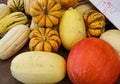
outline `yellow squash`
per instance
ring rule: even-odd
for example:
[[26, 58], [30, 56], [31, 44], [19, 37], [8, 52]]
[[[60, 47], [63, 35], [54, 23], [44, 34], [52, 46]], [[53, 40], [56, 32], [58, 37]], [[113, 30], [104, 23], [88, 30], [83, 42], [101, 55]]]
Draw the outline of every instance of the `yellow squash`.
[[6, 33], [12, 28], [20, 24], [26, 24], [28, 20], [26, 15], [24, 13], [20, 12], [12, 12], [12, 13], [6, 16], [2, 19], [0, 21], [0, 34], [3, 35]]
[[68, 9], [70, 10], [65, 11], [65, 13], [64, 13], [60, 22], [59, 30], [60, 36], [62, 43], [63, 46], [68, 50], [70, 50], [72, 46], [80, 40], [86, 37], [86, 30], [84, 21], [82, 16], [77, 10], [73, 9]]
[[11, 13], [11, 11], [9, 7], [5, 4], [0, 4], [0, 20], [6, 16]]
[[48, 52], [36, 51], [32, 51], [28, 52], [25, 52], [18, 55], [12, 60], [10, 68], [12, 76], [19, 81], [25, 84], [56, 84], [62, 80], [63, 80], [66, 74], [66, 63], [65, 59], [61, 56], [55, 53]]

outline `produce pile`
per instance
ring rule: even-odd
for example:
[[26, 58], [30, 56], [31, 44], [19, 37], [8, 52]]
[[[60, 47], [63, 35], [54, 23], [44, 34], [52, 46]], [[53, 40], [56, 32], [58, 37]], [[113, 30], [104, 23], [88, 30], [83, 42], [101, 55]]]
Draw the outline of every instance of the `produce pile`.
[[[111, 23], [107, 19], [103, 14], [99, 11], [87, 0], [30, 0], [7, 0], [7, 4], [0, 3], [0, 34], [1, 38], [0, 43], [0, 59], [4, 61], [14, 56], [12, 60], [10, 65], [10, 69], [11, 73], [14, 78], [22, 83], [31, 84], [53, 84], [61, 82], [67, 74], [72, 84], [114, 84], [119, 77], [120, 69], [120, 40], [119, 42], [120, 36], [120, 31], [112, 26], [112, 28], [108, 28]], [[59, 51], [61, 46], [62, 46], [69, 52], [66, 61], [62, 56], [57, 53]], [[14, 55], [21, 49], [28, 43], [29, 51], [24, 52], [15, 56]]]

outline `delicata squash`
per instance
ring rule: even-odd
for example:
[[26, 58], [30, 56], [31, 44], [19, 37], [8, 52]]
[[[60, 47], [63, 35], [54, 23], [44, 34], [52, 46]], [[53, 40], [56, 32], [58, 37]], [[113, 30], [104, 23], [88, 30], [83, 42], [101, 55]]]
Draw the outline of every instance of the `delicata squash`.
[[38, 28], [40, 29], [36, 29], [32, 30], [32, 31], [29, 36], [30, 40], [29, 45], [29, 49], [32, 51], [44, 51], [53, 52], [57, 52], [59, 47], [60, 47], [61, 43], [61, 41], [58, 33], [57, 30], [55, 30], [51, 28]]
[[11, 29], [16, 26], [22, 24], [26, 24], [28, 20], [27, 16], [22, 12], [13, 12], [9, 14], [0, 20], [0, 33], [1, 35], [5, 35], [5, 33], [6, 33]]
[[58, 24], [59, 22], [60, 17], [62, 16], [61, 5], [60, 3], [55, 0], [35, 0], [31, 5], [30, 10], [30, 14], [33, 18], [33, 22], [37, 24], [38, 24], [39, 27], [53, 27], [53, 26]]

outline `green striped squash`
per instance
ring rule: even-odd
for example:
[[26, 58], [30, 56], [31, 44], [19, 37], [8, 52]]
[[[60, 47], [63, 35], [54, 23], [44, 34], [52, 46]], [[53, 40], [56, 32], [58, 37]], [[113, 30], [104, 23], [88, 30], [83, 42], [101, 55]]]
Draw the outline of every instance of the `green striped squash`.
[[22, 12], [14, 12], [6, 16], [2, 19], [0, 21], [0, 35], [3, 35], [7, 33], [7, 31], [8, 31], [12, 28], [18, 25], [22, 24], [26, 24], [28, 20], [26, 15]]
[[7, 3], [7, 4], [10, 8], [12, 11], [23, 11], [24, 7], [24, 0], [8, 0]]

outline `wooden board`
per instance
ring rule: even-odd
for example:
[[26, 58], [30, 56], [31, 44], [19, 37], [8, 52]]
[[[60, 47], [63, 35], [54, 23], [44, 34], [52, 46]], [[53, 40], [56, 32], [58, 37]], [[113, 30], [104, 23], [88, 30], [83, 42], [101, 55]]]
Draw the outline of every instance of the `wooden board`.
[[[10, 65], [12, 60], [17, 54], [27, 51], [29, 51], [28, 46], [28, 42], [22, 49], [11, 58], [7, 60], [4, 61], [0, 60], [0, 84], [23, 84], [21, 83], [12, 77], [10, 70]], [[66, 60], [67, 58], [67, 56], [69, 52], [61, 46], [58, 52], [58, 54], [59, 54], [65, 58]], [[66, 77], [60, 82], [57, 84], [72, 84], [72, 83], [69, 79], [66, 73]], [[0, 0], [0, 3], [6, 3], [6, 0]], [[116, 84], [120, 84], [120, 78], [119, 78], [116, 83]]]

